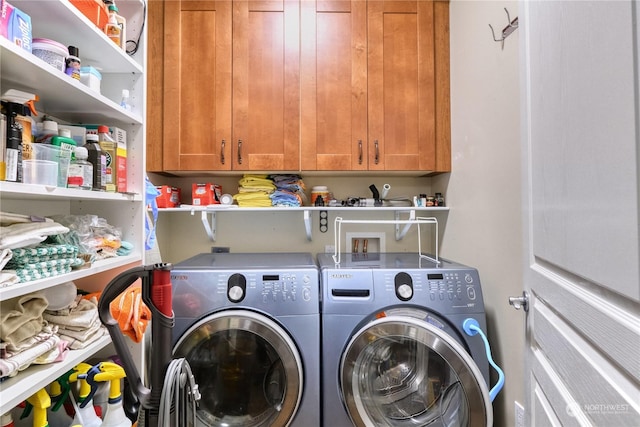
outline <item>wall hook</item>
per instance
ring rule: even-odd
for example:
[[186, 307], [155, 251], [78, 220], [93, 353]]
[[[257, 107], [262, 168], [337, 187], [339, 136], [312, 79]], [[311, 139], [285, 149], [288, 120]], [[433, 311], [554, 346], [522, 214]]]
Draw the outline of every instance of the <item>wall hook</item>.
[[494, 29], [490, 23], [489, 26], [491, 29], [494, 41], [501, 42], [502, 49], [504, 49], [504, 40], [512, 33], [518, 28], [518, 17], [515, 17], [512, 21], [506, 7], [504, 9], [507, 15], [508, 21], [508, 26], [504, 27], [501, 34], [501, 38], [496, 38]]

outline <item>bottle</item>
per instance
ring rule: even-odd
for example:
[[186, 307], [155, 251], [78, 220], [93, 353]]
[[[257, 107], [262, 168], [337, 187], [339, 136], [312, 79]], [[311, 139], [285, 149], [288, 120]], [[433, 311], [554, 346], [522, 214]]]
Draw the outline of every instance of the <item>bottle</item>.
[[104, 31], [109, 38], [117, 45], [120, 47], [122, 40], [122, 30], [118, 21], [117, 16], [118, 8], [113, 4], [108, 6], [109, 13], [108, 22], [105, 27]]
[[41, 125], [42, 129], [38, 131], [35, 142], [42, 143], [51, 144], [51, 139], [55, 136], [59, 135], [58, 123], [52, 120], [43, 120]]
[[117, 175], [116, 160], [116, 155], [117, 145], [115, 141], [110, 135], [108, 126], [98, 126], [98, 135], [100, 147], [106, 156], [105, 180], [104, 185], [107, 192], [116, 192]]
[[91, 190], [93, 186], [93, 165], [88, 160], [88, 150], [84, 147], [76, 147], [74, 151], [75, 159], [71, 161], [69, 168], [67, 186], [69, 188], [77, 188], [87, 190]]
[[122, 98], [120, 103], [121, 107], [127, 111], [132, 111], [132, 107], [129, 100], [130, 94], [128, 89], [123, 89], [122, 92]]
[[105, 175], [106, 171], [106, 155], [102, 150], [99, 143], [99, 138], [97, 134], [87, 134], [85, 147], [88, 152], [88, 161], [92, 164], [93, 170], [92, 189], [95, 191], [106, 191], [106, 179]]
[[68, 46], [68, 50], [69, 54], [66, 59], [66, 66], [65, 73], [75, 79], [80, 80], [81, 61], [79, 58], [79, 49], [74, 46]]
[[22, 149], [22, 137], [23, 131], [21, 126], [15, 119], [15, 117], [8, 116], [9, 120], [7, 135], [5, 158], [6, 166], [6, 181], [15, 182], [22, 182], [22, 160], [23, 156]]

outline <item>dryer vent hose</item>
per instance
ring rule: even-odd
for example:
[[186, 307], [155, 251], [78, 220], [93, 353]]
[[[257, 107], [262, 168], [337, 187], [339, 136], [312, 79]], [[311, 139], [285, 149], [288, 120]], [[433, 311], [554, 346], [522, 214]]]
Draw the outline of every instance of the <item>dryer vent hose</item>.
[[504, 386], [505, 376], [502, 370], [494, 361], [492, 357], [490, 345], [486, 336], [475, 319], [468, 318], [463, 321], [463, 328], [466, 334], [470, 336], [480, 335], [484, 343], [487, 357], [490, 364], [497, 372], [499, 376], [498, 381], [490, 391], [489, 395], [492, 402]]

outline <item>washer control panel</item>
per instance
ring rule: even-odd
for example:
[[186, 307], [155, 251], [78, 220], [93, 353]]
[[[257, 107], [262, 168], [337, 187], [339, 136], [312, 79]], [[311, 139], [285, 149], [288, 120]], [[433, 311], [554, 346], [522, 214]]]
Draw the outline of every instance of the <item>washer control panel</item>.
[[[465, 270], [457, 269], [438, 271], [419, 271], [414, 270], [400, 271], [375, 271], [374, 276], [377, 284], [372, 287], [377, 299], [394, 297], [393, 301], [412, 302], [418, 304], [440, 305], [444, 307], [463, 308], [477, 308], [483, 305], [480, 282], [477, 271], [473, 269]], [[384, 295], [380, 295], [381, 288], [380, 283], [384, 283]]]

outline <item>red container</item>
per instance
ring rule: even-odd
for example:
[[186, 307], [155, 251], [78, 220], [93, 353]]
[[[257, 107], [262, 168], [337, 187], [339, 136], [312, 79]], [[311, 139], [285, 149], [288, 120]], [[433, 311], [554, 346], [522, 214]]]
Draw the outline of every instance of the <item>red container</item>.
[[203, 183], [205, 184], [193, 183], [192, 186], [192, 204], [196, 206], [205, 206], [215, 204], [220, 204], [220, 198], [222, 190], [220, 185], [215, 184], [211, 183]]
[[164, 186], [158, 186], [156, 187], [160, 193], [160, 195], [156, 197], [156, 201], [159, 208], [168, 208], [179, 207], [181, 203], [181, 190], [180, 188], [163, 185]]
[[101, 30], [103, 31], [108, 21], [108, 9], [102, 0], [70, 0], [70, 2]]

